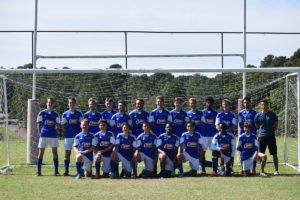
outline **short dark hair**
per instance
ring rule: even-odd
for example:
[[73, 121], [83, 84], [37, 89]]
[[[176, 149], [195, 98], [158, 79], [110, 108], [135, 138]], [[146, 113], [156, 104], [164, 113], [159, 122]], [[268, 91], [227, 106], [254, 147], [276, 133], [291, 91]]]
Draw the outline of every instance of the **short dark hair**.
[[243, 100], [244, 102], [245, 100], [251, 102], [251, 98], [249, 97], [244, 97]]
[[76, 98], [73, 96], [69, 96], [68, 99], [68, 101], [73, 100], [76, 104]]
[[264, 99], [260, 100], [260, 103], [263, 103], [261, 102], [268, 104], [269, 104], [269, 100], [267, 99]]
[[205, 100], [206, 102], [209, 101], [213, 103], [214, 103], [214, 101], [213, 97], [209, 96], [208, 97], [207, 96]]

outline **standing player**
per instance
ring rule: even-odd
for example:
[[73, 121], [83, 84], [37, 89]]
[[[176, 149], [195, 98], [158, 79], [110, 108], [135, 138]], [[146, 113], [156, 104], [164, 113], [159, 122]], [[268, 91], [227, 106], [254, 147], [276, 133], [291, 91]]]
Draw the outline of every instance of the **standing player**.
[[[122, 163], [122, 169], [121, 178], [125, 175], [126, 179], [131, 177], [132, 168], [132, 164], [131, 164], [134, 157], [134, 153], [136, 149], [136, 137], [132, 134], [130, 134], [130, 127], [128, 123], [124, 123], [123, 122], [122, 127], [123, 132], [118, 134], [116, 138], [116, 141], [114, 149], [111, 158], [113, 159], [112, 160], [116, 161], [120, 160]], [[118, 170], [118, 161], [117, 164], [112, 166], [112, 178], [117, 178], [119, 177]]]
[[149, 122], [144, 122], [143, 125], [143, 133], [140, 134], [137, 138], [137, 150], [135, 153], [135, 157], [138, 162], [144, 161], [145, 165], [145, 169], [142, 172], [140, 176], [144, 178], [152, 178], [154, 174], [155, 166], [157, 163], [157, 138], [155, 134], [151, 133], [151, 126]]
[[245, 122], [244, 125], [244, 133], [239, 136], [238, 140], [237, 149], [240, 153], [240, 159], [242, 164], [243, 172], [244, 176], [249, 176], [250, 172], [253, 168], [254, 163], [255, 161], [255, 164], [258, 157], [261, 161], [261, 168], [260, 175], [263, 176], [267, 176], [264, 172], [264, 168], [266, 163], [267, 158], [266, 154], [258, 153], [258, 142], [255, 134], [251, 133], [251, 129], [252, 125], [250, 122]]
[[223, 121], [226, 125], [226, 131], [233, 136], [235, 136], [235, 130], [237, 125], [236, 121], [236, 117], [234, 113], [230, 111], [230, 102], [228, 99], [224, 99], [222, 102], [222, 108], [223, 110], [217, 115], [215, 124], [217, 129], [220, 130], [220, 125]]
[[83, 119], [83, 115], [80, 111], [76, 109], [76, 101], [75, 97], [68, 97], [68, 102], [69, 110], [68, 110], [63, 113], [61, 123], [64, 136], [65, 160], [64, 161], [65, 169], [64, 176], [68, 176], [69, 174], [69, 168], [71, 151], [73, 146], [74, 141], [74, 137], [80, 132], [81, 132], [80, 124]]
[[158, 138], [157, 142], [158, 152], [158, 157], [160, 161], [161, 172], [160, 173], [160, 177], [166, 178], [167, 177], [171, 177], [172, 172], [174, 169], [174, 164], [178, 150], [179, 143], [179, 139], [177, 136], [173, 135], [173, 130], [172, 125], [169, 121], [165, 127], [165, 133], [161, 134]]
[[96, 140], [93, 133], [88, 132], [89, 124], [88, 119], [84, 119], [81, 123], [81, 127], [82, 131], [75, 136], [74, 143], [74, 149], [76, 153], [76, 166], [77, 172], [76, 179], [81, 179], [82, 165], [83, 163], [85, 177], [90, 177], [93, 175], [92, 174], [93, 152], [96, 145]]
[[54, 111], [54, 102], [55, 102], [53, 97], [47, 97], [47, 99], [46, 104], [47, 108], [39, 113], [37, 119], [37, 127], [39, 135], [40, 135], [38, 147], [39, 149], [38, 153], [37, 168], [37, 176], [41, 176], [41, 169], [43, 158], [44, 152], [46, 147], [51, 147], [52, 149], [53, 158], [54, 166], [54, 174], [55, 176], [59, 175], [58, 168], [58, 159], [57, 148], [59, 144], [58, 143], [57, 131], [59, 128], [60, 121], [60, 117], [58, 113]]
[[175, 107], [170, 113], [172, 118], [173, 130], [173, 134], [174, 134], [179, 137], [181, 137], [182, 133], [186, 132], [186, 124], [189, 120], [189, 119], [186, 112], [182, 109], [183, 99], [179, 97], [176, 97], [174, 100], [174, 107]]
[[203, 131], [201, 134], [203, 141], [203, 145], [202, 147], [203, 151], [201, 151], [201, 156], [202, 160], [201, 163], [202, 173], [204, 174], [206, 173], [205, 168], [207, 166], [212, 166], [212, 163], [208, 161], [206, 161], [205, 154], [208, 148], [211, 150], [211, 146], [212, 140], [215, 134], [218, 132], [215, 125], [217, 113], [217, 111], [213, 109], [214, 99], [210, 96], [205, 99], [206, 109], [204, 109], [202, 110], [203, 116], [202, 120], [203, 124]]
[[113, 107], [114, 102], [112, 98], [106, 98], [105, 103], [106, 108], [102, 113], [102, 117], [107, 121], [108, 125], [108, 131], [112, 131], [112, 127], [110, 125], [110, 121], [113, 115], [117, 113], [117, 109], [116, 111]]
[[260, 101], [261, 111], [255, 117], [255, 122], [256, 126], [258, 129], [259, 152], [264, 154], [266, 149], [268, 146], [270, 154], [273, 156], [273, 160], [275, 169], [274, 175], [276, 176], [279, 175], [278, 167], [278, 163], [277, 148], [275, 132], [278, 127], [278, 119], [277, 115], [273, 112], [269, 110], [269, 104], [268, 100], [264, 99]]
[[129, 116], [130, 115], [132, 123], [132, 135], [133, 133], [136, 137], [138, 136], [143, 132], [143, 128], [142, 127], [144, 122], [148, 122], [149, 120], [149, 113], [144, 110], [144, 100], [142, 99], [136, 99], [135, 103], [136, 109], [131, 112], [130, 112]]
[[222, 171], [226, 170], [225, 171], [225, 175], [227, 176], [231, 176], [231, 175], [233, 160], [235, 152], [235, 138], [232, 134], [228, 134], [227, 130], [226, 132], [227, 127], [226, 122], [221, 122], [223, 123], [219, 124], [220, 132], [216, 134], [213, 138], [211, 146], [212, 151], [212, 163], [213, 171], [211, 175], [210, 176], [212, 177], [217, 176], [218, 164], [218, 158], [224, 159], [223, 160], [224, 164], [222, 164]]
[[197, 109], [197, 102], [196, 98], [193, 97], [189, 99], [189, 105], [190, 109], [187, 113], [187, 115], [189, 119], [189, 121], [193, 121], [195, 124], [195, 131], [202, 134], [200, 135], [203, 135], [203, 121], [203, 113], [202, 111]]
[[102, 119], [99, 124], [100, 130], [98, 133], [96, 133], [95, 137], [97, 141], [97, 152], [95, 156], [95, 165], [96, 171], [95, 178], [100, 178], [100, 164], [102, 160], [102, 164], [103, 162], [102, 169], [103, 173], [102, 177], [104, 178], [108, 178], [109, 177], [109, 173], [111, 170], [111, 158], [110, 158], [115, 142], [114, 134], [112, 132], [108, 131], [108, 124], [106, 120]]
[[164, 108], [164, 97], [160, 96], [157, 96], [156, 99], [156, 104], [157, 108], [153, 110], [150, 114], [149, 118], [149, 122], [153, 124], [152, 125], [153, 131], [156, 136], [158, 136], [163, 133], [164, 133], [165, 126], [167, 122], [172, 122], [172, 118], [169, 111], [168, 110]]
[[118, 134], [122, 132], [122, 125], [123, 123], [127, 123], [131, 126], [132, 126], [132, 122], [130, 117], [126, 112], [127, 106], [125, 101], [123, 100], [119, 100], [118, 103], [118, 112], [112, 116], [112, 117], [110, 121], [110, 125], [112, 128], [114, 132], [114, 135], [116, 138], [117, 134]]
[[99, 126], [99, 122], [102, 118], [102, 117], [101, 113], [97, 111], [97, 102], [95, 98], [90, 98], [88, 101], [89, 111], [84, 114], [84, 119], [87, 119], [89, 123], [89, 132], [95, 134], [100, 131]]
[[195, 127], [195, 123], [193, 122], [188, 122], [187, 125], [187, 132], [183, 133], [180, 139], [180, 144], [178, 150], [177, 158], [179, 163], [177, 164], [181, 164], [183, 162], [189, 161], [191, 169], [189, 172], [181, 173], [180, 172], [179, 177], [188, 176], [195, 176], [197, 175], [197, 171], [199, 168], [199, 161], [200, 153], [202, 146], [202, 142], [201, 135], [198, 133], [194, 131]]

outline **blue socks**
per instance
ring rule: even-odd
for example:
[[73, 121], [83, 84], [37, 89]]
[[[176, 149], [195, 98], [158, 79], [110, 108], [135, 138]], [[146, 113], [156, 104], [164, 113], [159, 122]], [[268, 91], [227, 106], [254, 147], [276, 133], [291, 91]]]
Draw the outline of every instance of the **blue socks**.
[[212, 165], [213, 171], [217, 173], [218, 167], [218, 158], [212, 158]]

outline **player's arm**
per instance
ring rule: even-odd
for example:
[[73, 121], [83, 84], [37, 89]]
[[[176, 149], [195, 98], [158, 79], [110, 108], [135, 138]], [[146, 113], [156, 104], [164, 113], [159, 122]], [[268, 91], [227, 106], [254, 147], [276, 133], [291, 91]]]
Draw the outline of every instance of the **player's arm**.
[[279, 129], [278, 128], [278, 119], [275, 123], [274, 121], [273, 128], [275, 130]]
[[228, 132], [235, 131], [236, 127], [237, 129], [237, 124], [235, 116], [234, 116], [231, 122], [231, 124], [229, 128], [227, 130]]
[[234, 158], [235, 153], [236, 149], [236, 141], [234, 137], [231, 139], [231, 158]]
[[42, 113], [39, 113], [37, 119], [36, 123], [37, 121], [37, 131], [40, 136], [40, 131], [42, 127], [42, 124], [43, 118], [41, 114]]
[[218, 131], [220, 131], [220, 126], [219, 126], [221, 122], [220, 117], [219, 119], [219, 115], [217, 115], [215, 122], [215, 126]]
[[213, 137], [211, 145], [211, 150], [216, 151], [221, 151], [221, 147], [219, 146], [217, 142], [216, 137]]

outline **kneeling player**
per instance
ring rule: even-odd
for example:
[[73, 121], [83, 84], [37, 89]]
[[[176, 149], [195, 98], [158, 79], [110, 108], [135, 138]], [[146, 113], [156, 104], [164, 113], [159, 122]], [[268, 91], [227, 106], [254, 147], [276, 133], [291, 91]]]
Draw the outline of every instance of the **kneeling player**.
[[225, 165], [221, 166], [223, 171], [225, 167], [225, 175], [227, 176], [231, 176], [231, 175], [233, 160], [235, 152], [235, 139], [232, 135], [227, 133], [226, 129], [226, 125], [223, 121], [219, 126], [220, 130], [220, 132], [216, 134], [213, 138], [211, 146], [212, 152], [212, 165], [213, 171], [211, 175], [210, 174], [211, 177], [216, 176], [217, 176], [218, 164], [218, 158], [220, 158], [224, 160], [224, 164]]
[[144, 122], [142, 128], [145, 131], [139, 135], [137, 139], [137, 149], [135, 155], [135, 160], [139, 162], [144, 161], [145, 164], [145, 168], [139, 176], [145, 178], [152, 178], [154, 174], [154, 170], [157, 163], [156, 161], [157, 155], [157, 136], [152, 133], [151, 132], [151, 126], [149, 122]]
[[161, 172], [160, 173], [160, 177], [165, 178], [171, 177], [172, 172], [174, 169], [174, 163], [176, 158], [176, 154], [178, 150], [179, 143], [179, 139], [177, 136], [173, 135], [172, 129], [172, 123], [168, 122], [165, 127], [165, 133], [161, 134], [158, 138], [157, 144], [158, 150], [158, 157], [160, 161]]
[[101, 121], [100, 119], [99, 126], [100, 130], [97, 134], [96, 132], [95, 138], [97, 139], [97, 152], [95, 156], [95, 165], [96, 171], [95, 178], [100, 178], [100, 164], [102, 160], [102, 169], [103, 173], [102, 177], [104, 178], [108, 178], [109, 177], [109, 173], [111, 170], [111, 158], [110, 158], [114, 144], [115, 144], [114, 134], [112, 132], [108, 131], [108, 124], [106, 120], [102, 119]]
[[[178, 157], [178, 164], [182, 163], [183, 162], [189, 161], [189, 162], [191, 169], [189, 172], [181, 173], [179, 175], [180, 177], [187, 176], [195, 176], [197, 175], [197, 171], [199, 168], [199, 159], [202, 146], [202, 142], [201, 135], [198, 133], [194, 131], [195, 127], [195, 123], [193, 122], [188, 122], [187, 125], [187, 132], [183, 133], [180, 139], [180, 144], [178, 150], [177, 159]], [[184, 152], [181, 151], [184, 149]]]
[[[119, 159], [122, 163], [122, 172], [120, 176], [122, 178], [125, 174], [126, 179], [131, 177], [132, 167], [131, 163], [133, 159], [134, 152], [136, 148], [136, 137], [132, 134], [130, 134], [130, 127], [128, 123], [123, 123], [122, 128], [123, 132], [118, 134], [116, 138], [115, 146], [111, 157], [113, 161], [118, 161]], [[117, 178], [119, 177], [118, 170], [118, 162], [112, 166], [112, 178]], [[117, 162], [112, 162], [115, 163]]]
[[85, 172], [86, 173], [84, 173], [86, 177], [90, 177], [92, 174], [93, 153], [93, 151], [96, 145], [96, 140], [93, 134], [88, 132], [89, 124], [88, 120], [84, 119], [81, 123], [81, 127], [82, 131], [74, 137], [74, 149], [76, 153], [76, 166], [77, 172], [76, 179], [81, 179], [82, 165], [83, 164]]
[[255, 163], [258, 157], [261, 161], [261, 168], [260, 175], [263, 176], [267, 176], [264, 172], [264, 168], [266, 163], [267, 157], [266, 155], [262, 153], [258, 153], [258, 142], [256, 137], [255, 134], [251, 133], [251, 129], [252, 125], [250, 122], [245, 122], [244, 125], [244, 130], [245, 132], [239, 137], [238, 142], [237, 149], [240, 153], [240, 157], [243, 169], [243, 173], [245, 176], [249, 176], [250, 172], [253, 168], [254, 161]]

